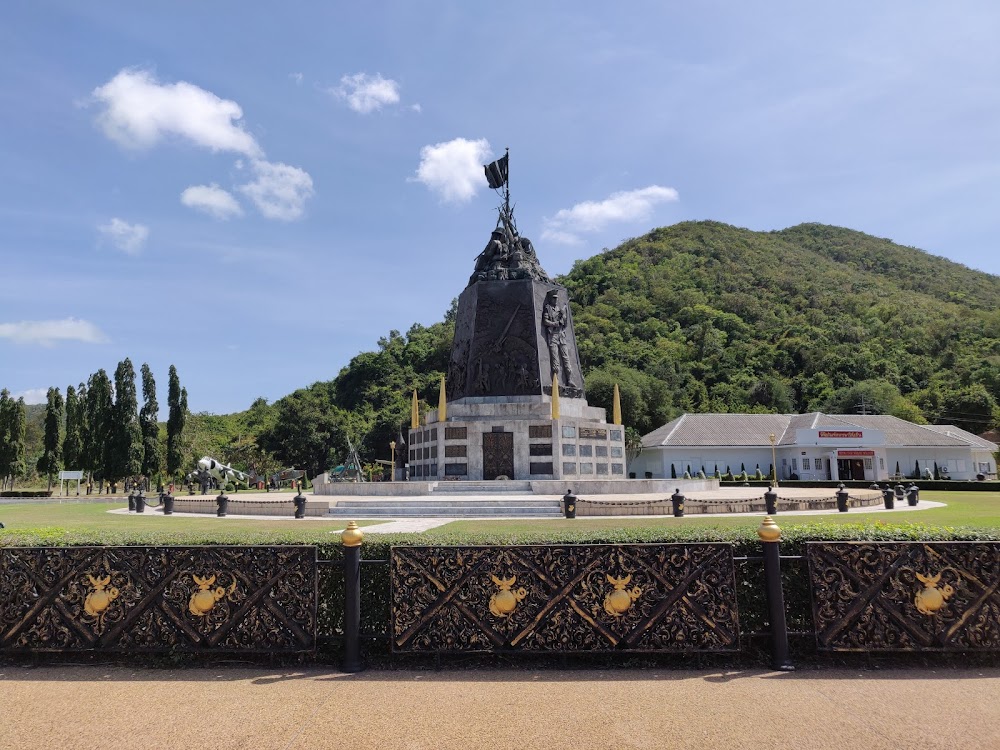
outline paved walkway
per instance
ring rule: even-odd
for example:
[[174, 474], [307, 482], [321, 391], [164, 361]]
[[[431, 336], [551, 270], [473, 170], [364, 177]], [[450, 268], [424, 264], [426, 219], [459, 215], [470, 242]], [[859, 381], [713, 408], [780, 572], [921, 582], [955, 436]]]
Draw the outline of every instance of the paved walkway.
[[117, 666], [41, 667], [0, 666], [0, 749], [53, 748], [108, 750], [178, 748], [315, 750], [320, 748], [438, 750], [522, 750], [668, 748], [672, 749], [883, 750], [983, 750], [1000, 748], [1000, 669], [816, 670], [788, 674], [762, 671], [568, 670], [495, 669], [426, 671], [370, 671], [351, 676], [327, 669], [284, 670], [222, 667], [175, 670], [151, 670]]

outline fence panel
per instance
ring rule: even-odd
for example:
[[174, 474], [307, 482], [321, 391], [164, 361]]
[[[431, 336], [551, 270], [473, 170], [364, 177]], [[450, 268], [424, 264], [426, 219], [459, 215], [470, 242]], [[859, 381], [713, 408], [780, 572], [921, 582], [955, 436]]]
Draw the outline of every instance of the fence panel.
[[718, 544], [670, 544], [471, 547], [393, 547], [390, 554], [391, 638], [393, 652], [435, 651], [448, 652], [601, 652], [621, 650], [642, 652], [739, 651], [739, 629], [732, 545]]
[[316, 547], [300, 546], [267, 547], [206, 546], [200, 547], [69, 547], [0, 549], [0, 652], [101, 650], [139, 652], [302, 652], [316, 649], [317, 584]]
[[840, 651], [947, 651], [1000, 650], [1000, 544], [972, 542], [897, 542], [887, 543], [845, 542], [837, 543], [815, 542], [806, 544], [813, 598], [813, 613], [818, 649]]

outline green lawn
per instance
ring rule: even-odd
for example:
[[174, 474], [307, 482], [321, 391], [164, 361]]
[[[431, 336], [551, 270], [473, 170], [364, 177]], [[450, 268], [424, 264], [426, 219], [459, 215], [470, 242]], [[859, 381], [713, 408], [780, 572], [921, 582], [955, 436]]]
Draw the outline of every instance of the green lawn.
[[[921, 499], [945, 503], [946, 507], [917, 511], [875, 513], [851, 510], [847, 513], [834, 512], [823, 514], [793, 515], [778, 515], [774, 518], [781, 527], [819, 522], [861, 524], [867, 523], [902, 524], [924, 524], [930, 526], [1000, 529], [1000, 492], [965, 492], [921, 491]], [[494, 534], [520, 534], [543, 529], [547, 532], [569, 531], [586, 532], [628, 528], [668, 528], [689, 527], [730, 529], [736, 527], [757, 527], [762, 517], [714, 515], [690, 515], [680, 519], [670, 516], [659, 518], [596, 518], [478, 521], [457, 521], [424, 533], [433, 536], [486, 532]]]
[[[343, 519], [318, 520], [258, 520], [229, 517], [222, 519], [209, 515], [197, 518], [162, 515], [159, 511], [149, 510], [143, 514], [110, 514], [107, 510], [125, 507], [127, 500], [110, 503], [60, 503], [0, 505], [0, 521], [7, 527], [0, 531], [0, 546], [7, 544], [40, 544], [64, 543], [72, 537], [73, 543], [116, 544], [126, 540], [130, 543], [170, 544], [233, 543], [329, 543], [335, 536], [330, 533], [342, 529], [346, 523]], [[372, 525], [383, 521], [359, 521], [359, 525]]]

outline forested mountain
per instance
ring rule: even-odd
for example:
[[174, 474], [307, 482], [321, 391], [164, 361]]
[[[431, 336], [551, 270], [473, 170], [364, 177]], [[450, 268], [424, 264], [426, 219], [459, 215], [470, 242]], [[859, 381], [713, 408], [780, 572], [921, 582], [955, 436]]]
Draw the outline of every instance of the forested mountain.
[[[687, 222], [654, 230], [577, 264], [559, 281], [570, 289], [577, 338], [590, 403], [610, 409], [613, 384], [621, 385], [624, 421], [632, 435], [648, 432], [682, 412], [807, 411], [889, 413], [911, 420], [954, 424], [977, 433], [995, 424], [1000, 393], [1000, 279], [924, 252], [847, 229], [808, 223], [776, 232], [756, 232], [713, 222]], [[245, 467], [249, 456], [319, 472], [344, 459], [350, 437], [365, 460], [389, 457], [389, 440], [397, 440], [408, 422], [410, 389], [416, 387], [424, 407], [436, 406], [439, 376], [446, 370], [453, 331], [454, 304], [441, 322], [428, 327], [413, 325], [404, 335], [395, 330], [379, 340], [377, 349], [357, 355], [334, 379], [301, 389], [269, 405], [259, 399], [247, 412], [228, 416], [192, 415], [190, 446]]]

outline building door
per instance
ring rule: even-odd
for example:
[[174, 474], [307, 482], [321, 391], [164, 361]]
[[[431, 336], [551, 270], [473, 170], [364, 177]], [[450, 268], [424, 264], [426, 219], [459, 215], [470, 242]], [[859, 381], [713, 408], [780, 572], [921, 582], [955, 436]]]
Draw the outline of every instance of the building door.
[[514, 480], [513, 442], [513, 432], [489, 432], [483, 434], [483, 480], [493, 480], [500, 476], [504, 476]]
[[851, 468], [852, 478], [856, 480], [863, 480], [867, 477], [865, 477], [864, 459], [853, 459], [851, 462]]
[[852, 472], [852, 461], [849, 459], [838, 459], [837, 460], [839, 480], [851, 480], [854, 478]]

